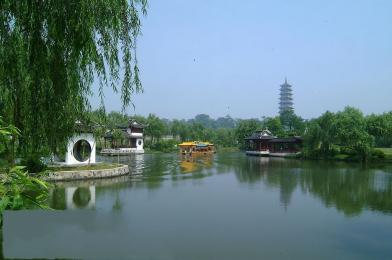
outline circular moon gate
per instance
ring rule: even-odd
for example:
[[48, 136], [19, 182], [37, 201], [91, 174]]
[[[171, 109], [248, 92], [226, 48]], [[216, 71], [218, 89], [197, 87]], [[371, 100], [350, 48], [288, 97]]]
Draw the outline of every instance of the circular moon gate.
[[81, 187], [77, 188], [72, 197], [72, 199], [74, 203], [77, 208], [84, 208], [87, 206], [91, 199], [91, 194], [89, 189], [84, 187]]
[[90, 157], [92, 149], [88, 141], [84, 140], [78, 140], [74, 145], [73, 150], [73, 154], [76, 160], [80, 162], [84, 162]]

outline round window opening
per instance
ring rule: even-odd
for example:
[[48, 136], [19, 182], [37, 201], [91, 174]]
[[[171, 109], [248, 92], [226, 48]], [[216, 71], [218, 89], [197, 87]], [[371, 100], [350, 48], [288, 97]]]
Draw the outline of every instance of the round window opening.
[[85, 140], [80, 140], [76, 142], [73, 149], [74, 158], [80, 162], [84, 162], [85, 161], [89, 158], [91, 154], [91, 149], [92, 151], [90, 144]]
[[87, 206], [91, 199], [91, 194], [89, 189], [84, 187], [81, 187], [77, 188], [73, 195], [73, 201], [76, 207], [79, 208], [83, 208]]
[[142, 141], [140, 139], [138, 142], [139, 147], [141, 144], [142, 146]]

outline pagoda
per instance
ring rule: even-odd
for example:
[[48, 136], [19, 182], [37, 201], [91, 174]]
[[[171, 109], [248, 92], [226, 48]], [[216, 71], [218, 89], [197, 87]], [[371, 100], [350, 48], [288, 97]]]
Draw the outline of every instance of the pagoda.
[[291, 85], [287, 83], [287, 78], [285, 78], [285, 82], [280, 87], [280, 95], [279, 110], [279, 114], [281, 114], [285, 112], [286, 111], [292, 111], [294, 110], [293, 105], [292, 91], [292, 87]]

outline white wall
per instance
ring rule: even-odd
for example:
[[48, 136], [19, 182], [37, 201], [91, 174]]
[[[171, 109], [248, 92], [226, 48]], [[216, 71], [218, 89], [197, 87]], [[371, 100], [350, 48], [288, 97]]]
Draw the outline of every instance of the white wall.
[[[96, 142], [94, 137], [92, 133], [84, 133], [80, 134], [76, 134], [68, 141], [67, 150], [65, 161], [66, 164], [71, 165], [78, 164], [82, 164], [95, 163], [96, 161]], [[73, 152], [74, 144], [80, 140], [85, 140], [90, 144], [91, 148], [91, 153], [90, 158], [83, 162], [80, 162], [74, 157]]]
[[142, 138], [138, 138], [136, 141], [136, 150], [141, 151], [143, 150], [143, 144], [144, 146], [143, 140]]

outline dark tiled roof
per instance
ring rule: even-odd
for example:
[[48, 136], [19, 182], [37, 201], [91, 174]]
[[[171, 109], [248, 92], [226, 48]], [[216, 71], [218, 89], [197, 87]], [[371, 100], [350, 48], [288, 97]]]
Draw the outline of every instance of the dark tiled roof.
[[85, 123], [78, 120], [78, 121], [75, 122], [75, 126], [76, 132], [81, 133], [93, 133], [93, 126], [86, 124]]
[[142, 124], [137, 122], [134, 120], [130, 120], [129, 123], [129, 127], [141, 128], [145, 128], [147, 125]]
[[[122, 136], [125, 138], [129, 138], [130, 136], [126, 130], [126, 128], [124, 129], [120, 129], [121, 131]], [[111, 131], [109, 131], [105, 133], [104, 138], [108, 138], [109, 139], [113, 138], [113, 132]]]
[[300, 141], [302, 141], [302, 137], [296, 136], [289, 137], [285, 138], [278, 138], [275, 136], [273, 136], [271, 132], [267, 130], [263, 130], [261, 131], [257, 131], [255, 132], [250, 136], [244, 139], [247, 140], [264, 140], [270, 143], [292, 143]]
[[257, 131], [253, 133], [250, 137], [245, 138], [245, 140], [268, 140], [276, 138], [276, 137], [272, 135], [270, 131], [266, 130], [260, 130], [262, 131]]

